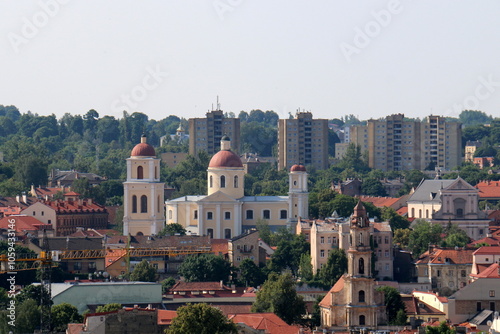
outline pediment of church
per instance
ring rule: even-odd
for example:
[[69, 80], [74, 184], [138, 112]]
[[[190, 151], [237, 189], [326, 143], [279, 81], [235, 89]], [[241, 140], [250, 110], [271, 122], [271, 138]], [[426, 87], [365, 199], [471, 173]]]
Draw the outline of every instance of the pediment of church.
[[444, 189], [445, 190], [472, 190], [477, 191], [477, 189], [475, 188], [460, 177], [458, 177], [454, 182]]
[[219, 191], [207, 196], [199, 201], [202, 202], [234, 202], [234, 203], [238, 202], [238, 201], [224, 193], [220, 191]]

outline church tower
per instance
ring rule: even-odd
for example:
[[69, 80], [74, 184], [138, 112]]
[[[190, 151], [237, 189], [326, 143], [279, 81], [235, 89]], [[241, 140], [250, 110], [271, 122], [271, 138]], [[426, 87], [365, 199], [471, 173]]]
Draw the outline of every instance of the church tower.
[[372, 271], [372, 251], [370, 243], [370, 225], [366, 210], [360, 200], [355, 207], [352, 215], [350, 219], [350, 234], [349, 247], [347, 252], [348, 262], [348, 271], [345, 277], [346, 307], [346, 326], [351, 328], [354, 327], [375, 327], [381, 321], [377, 317], [377, 312], [380, 308], [380, 297], [376, 298], [375, 281]]
[[130, 158], [127, 159], [127, 179], [124, 183], [124, 206], [123, 231], [124, 235], [152, 235], [158, 233], [163, 227], [165, 223], [164, 208], [164, 183], [160, 183], [160, 159], [156, 158], [156, 154], [154, 148], [146, 142], [146, 136], [142, 135], [140, 143], [133, 148]]
[[298, 164], [300, 165], [293, 165], [290, 170], [289, 177], [289, 211], [290, 215], [288, 220], [289, 224], [293, 224], [297, 222], [299, 217], [307, 219], [309, 215], [308, 212], [308, 183], [307, 172], [305, 166]]

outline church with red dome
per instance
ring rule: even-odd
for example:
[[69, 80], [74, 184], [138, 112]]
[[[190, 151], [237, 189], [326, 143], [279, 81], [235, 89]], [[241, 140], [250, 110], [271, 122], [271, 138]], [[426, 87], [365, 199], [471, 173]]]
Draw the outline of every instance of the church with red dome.
[[266, 220], [271, 228], [275, 230], [282, 226], [294, 227], [299, 217], [308, 217], [308, 199], [307, 172], [305, 167], [301, 165], [293, 165], [289, 174], [289, 189], [288, 196], [244, 196], [244, 182], [245, 174], [243, 165], [239, 156], [232, 151], [230, 138], [224, 135], [221, 139], [221, 150], [214, 155], [210, 161], [207, 171], [207, 195], [200, 195], [184, 196], [166, 202], [166, 224], [177, 223], [182, 225], [190, 233], [200, 235], [209, 235], [213, 238], [231, 238], [240, 234], [247, 230], [256, 226], [257, 220], [262, 219]]

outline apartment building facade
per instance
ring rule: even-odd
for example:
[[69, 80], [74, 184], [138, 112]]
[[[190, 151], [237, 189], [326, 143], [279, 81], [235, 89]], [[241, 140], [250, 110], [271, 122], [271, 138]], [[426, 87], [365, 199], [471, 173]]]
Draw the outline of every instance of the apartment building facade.
[[328, 119], [313, 119], [312, 112], [297, 112], [295, 119], [280, 119], [278, 123], [278, 169], [289, 168], [296, 164], [311, 165], [318, 169], [324, 169], [328, 168]]
[[240, 144], [240, 122], [239, 118], [230, 118], [224, 117], [223, 111], [218, 108], [207, 113], [205, 118], [189, 118], [189, 155], [197, 155], [201, 151], [206, 151], [210, 156], [220, 151], [220, 144], [221, 138], [225, 135], [229, 136], [232, 141], [232, 147], [234, 151], [239, 152]]
[[462, 131], [460, 122], [447, 121], [446, 117], [431, 115], [422, 120], [408, 119], [402, 114], [394, 114], [378, 120], [368, 120], [366, 125], [358, 125], [350, 127], [350, 141], [360, 146], [362, 151], [368, 151], [368, 163], [371, 168], [385, 170], [383, 171], [435, 168], [449, 170], [459, 165], [462, 159], [461, 148], [461, 139]]

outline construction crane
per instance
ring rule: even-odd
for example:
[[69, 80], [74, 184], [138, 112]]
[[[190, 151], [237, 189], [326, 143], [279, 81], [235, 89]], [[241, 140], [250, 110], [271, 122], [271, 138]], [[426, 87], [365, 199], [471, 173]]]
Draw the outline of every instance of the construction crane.
[[46, 233], [46, 230], [44, 230], [43, 235], [43, 243], [42, 250], [40, 254], [40, 266], [41, 272], [40, 281], [41, 285], [40, 302], [41, 311], [40, 322], [41, 334], [50, 333], [51, 329], [51, 307], [52, 303], [51, 286], [52, 258]]

